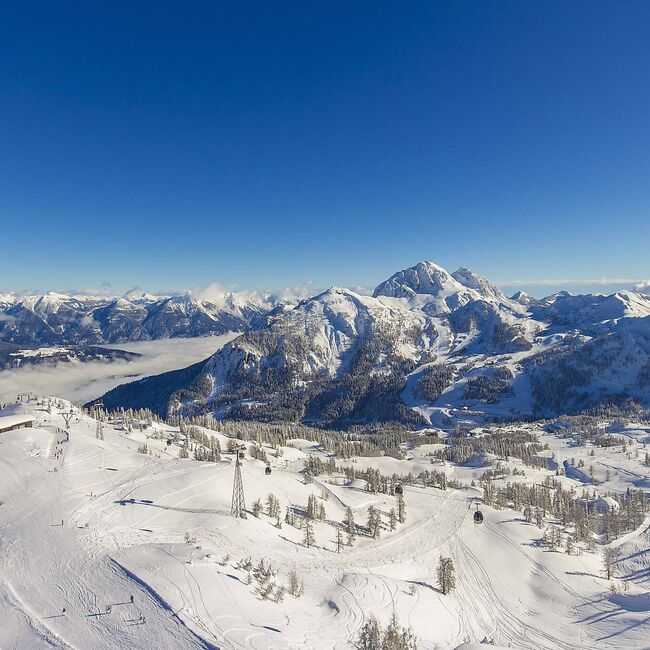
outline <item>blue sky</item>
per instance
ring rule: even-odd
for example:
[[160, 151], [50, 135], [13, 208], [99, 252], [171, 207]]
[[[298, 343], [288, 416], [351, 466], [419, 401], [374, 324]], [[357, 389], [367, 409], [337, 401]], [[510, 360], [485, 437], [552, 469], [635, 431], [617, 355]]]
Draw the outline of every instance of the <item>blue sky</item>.
[[650, 3], [640, 2], [357, 2], [297, 3], [25, 2], [5, 6], [0, 24], [0, 214], [0, 287], [16, 289], [110, 288], [119, 292], [135, 286], [154, 291], [204, 286], [216, 281], [248, 288], [281, 288], [312, 280], [314, 286], [374, 284], [421, 259], [431, 259], [451, 270], [463, 264], [502, 284], [540, 294], [559, 289], [607, 288], [649, 278], [650, 192]]

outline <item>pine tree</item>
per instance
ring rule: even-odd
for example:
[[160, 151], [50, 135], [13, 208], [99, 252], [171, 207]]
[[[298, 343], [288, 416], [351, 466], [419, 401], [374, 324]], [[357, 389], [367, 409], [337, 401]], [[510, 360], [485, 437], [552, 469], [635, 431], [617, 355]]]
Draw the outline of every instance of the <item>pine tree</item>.
[[438, 584], [443, 594], [448, 594], [455, 586], [456, 579], [455, 578], [455, 568], [452, 559], [450, 558], [441, 557], [439, 561], [437, 572]]
[[267, 503], [267, 515], [271, 518], [279, 518], [280, 514], [280, 504], [278, 498], [274, 494], [270, 493], [267, 496], [266, 505]]
[[565, 552], [569, 555], [573, 555], [575, 547], [573, 539], [570, 535], [567, 539]]
[[394, 611], [388, 626], [383, 635], [382, 644], [382, 650], [401, 650], [401, 643], [399, 625], [396, 613]]
[[379, 537], [380, 531], [380, 515], [377, 509], [372, 506], [369, 506], [368, 511], [368, 515], [367, 526], [370, 536], [375, 539]]
[[254, 516], [259, 518], [262, 508], [261, 500], [259, 498], [253, 503], [252, 508], [252, 512]]
[[382, 645], [381, 630], [378, 621], [371, 615], [361, 629], [357, 642], [356, 647], [359, 650], [381, 650]]
[[405, 504], [403, 494], [399, 494], [397, 497], [397, 518], [400, 523], [404, 523], [406, 515]]
[[341, 552], [341, 549], [343, 545], [343, 539], [342, 534], [340, 529], [337, 529], [336, 548], [336, 552], [339, 553]]
[[315, 495], [310, 494], [308, 498], [307, 508], [306, 509], [307, 513], [307, 517], [311, 520], [316, 519], [317, 515], [317, 503]]
[[304, 543], [307, 548], [315, 544], [315, 537], [313, 527], [311, 520], [307, 519], [306, 522], [304, 536]]
[[619, 557], [619, 553], [618, 549], [610, 547], [604, 549], [603, 562], [604, 560], [604, 573], [607, 580], [610, 580], [614, 575], [615, 568], [615, 564]]
[[392, 509], [389, 512], [389, 526], [391, 531], [395, 531], [397, 524], [397, 517], [394, 508], [390, 508]]
[[289, 592], [292, 597], [297, 598], [301, 596], [304, 590], [303, 586], [300, 583], [297, 576], [296, 572], [293, 568], [289, 574]]
[[266, 577], [260, 584], [259, 593], [263, 599], [267, 599], [271, 597], [275, 590], [275, 585], [270, 579], [270, 577]]
[[347, 534], [347, 542], [349, 546], [353, 545], [356, 535], [356, 526], [353, 513], [349, 506], [346, 510], [346, 516], [344, 522]]

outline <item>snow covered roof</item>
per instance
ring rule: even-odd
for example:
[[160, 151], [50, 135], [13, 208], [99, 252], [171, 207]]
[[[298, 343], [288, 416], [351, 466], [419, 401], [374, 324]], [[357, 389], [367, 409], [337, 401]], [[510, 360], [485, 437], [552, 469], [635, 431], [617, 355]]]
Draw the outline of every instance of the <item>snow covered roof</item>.
[[620, 507], [619, 503], [612, 497], [608, 496], [604, 496], [597, 499], [594, 504], [597, 509], [602, 509], [610, 511], [614, 511], [619, 509]]
[[33, 424], [34, 420], [34, 416], [22, 415], [13, 415], [9, 416], [0, 416], [0, 432], [10, 430], [21, 426], [25, 426]]

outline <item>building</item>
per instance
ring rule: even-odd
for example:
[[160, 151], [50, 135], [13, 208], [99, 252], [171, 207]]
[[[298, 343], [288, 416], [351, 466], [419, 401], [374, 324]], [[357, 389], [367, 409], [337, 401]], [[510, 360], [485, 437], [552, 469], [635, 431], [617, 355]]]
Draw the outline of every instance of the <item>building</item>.
[[11, 415], [9, 416], [0, 416], [0, 433], [2, 433], [21, 428], [32, 427], [34, 423], [34, 417], [26, 415]]

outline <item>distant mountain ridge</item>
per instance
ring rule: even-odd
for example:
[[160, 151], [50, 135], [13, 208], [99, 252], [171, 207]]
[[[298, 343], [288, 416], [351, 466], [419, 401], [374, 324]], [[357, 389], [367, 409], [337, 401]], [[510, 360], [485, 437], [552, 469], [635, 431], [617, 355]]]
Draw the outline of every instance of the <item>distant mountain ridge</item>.
[[639, 292], [620, 292], [607, 296], [576, 296], [563, 292], [537, 301], [521, 293], [510, 298], [485, 278], [464, 267], [451, 274], [433, 262], [424, 261], [396, 273], [378, 285], [371, 296], [335, 287], [292, 306], [279, 306], [263, 315], [253, 327], [225, 345], [207, 360], [180, 374], [167, 374], [120, 386], [102, 397], [108, 407], [147, 405], [165, 415], [188, 415], [211, 412], [218, 417], [267, 420], [301, 420], [332, 428], [375, 422], [399, 422], [410, 425], [446, 425], [465, 422], [470, 412], [480, 419], [534, 417], [580, 411], [603, 403], [631, 401], [650, 402], [650, 297]]
[[0, 342], [36, 347], [54, 345], [95, 345], [178, 337], [193, 337], [247, 330], [268, 312], [283, 302], [273, 295], [225, 293], [217, 302], [193, 298], [190, 294], [166, 297], [127, 294], [128, 297], [104, 297], [72, 296], [50, 292], [42, 295], [19, 297], [8, 294], [0, 294]]

